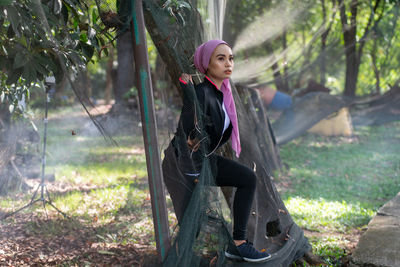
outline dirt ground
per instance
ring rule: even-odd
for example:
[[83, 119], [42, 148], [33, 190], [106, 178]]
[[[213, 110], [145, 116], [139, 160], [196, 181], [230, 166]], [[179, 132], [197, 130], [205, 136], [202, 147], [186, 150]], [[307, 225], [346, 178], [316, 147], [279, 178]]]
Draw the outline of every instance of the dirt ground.
[[[99, 242], [98, 233], [98, 226], [94, 223], [90, 227], [86, 222], [81, 222], [76, 218], [65, 218], [51, 207], [47, 203], [46, 208], [46, 213], [40, 213], [28, 210], [16, 214], [0, 222], [0, 266], [154, 266], [157, 261], [157, 255], [155, 250], [146, 239], [140, 243], [132, 244], [127, 244], [104, 242]], [[40, 201], [33, 205], [40, 205], [44, 204]], [[0, 217], [6, 214], [0, 211]]]
[[[59, 227], [72, 222], [68, 222], [75, 219], [65, 219], [61, 216], [54, 213], [50, 215], [48, 219], [39, 217], [33, 213], [29, 214], [18, 214], [4, 221], [0, 225], [0, 230], [1, 234], [0, 241], [1, 245], [0, 250], [0, 266], [159, 266], [155, 249], [151, 247], [144, 240], [143, 244], [126, 244], [114, 243], [114, 244], [98, 242], [96, 227], [83, 227], [79, 222], [73, 221], [72, 223], [77, 226], [71, 229], [70, 225], [56, 235], [48, 235], [48, 228], [55, 227], [55, 223]], [[348, 241], [345, 249], [348, 255], [352, 254], [362, 232], [357, 230], [343, 236]], [[305, 231], [305, 235], [309, 237], [322, 234], [314, 232]], [[343, 258], [343, 266], [346, 266], [347, 260]]]

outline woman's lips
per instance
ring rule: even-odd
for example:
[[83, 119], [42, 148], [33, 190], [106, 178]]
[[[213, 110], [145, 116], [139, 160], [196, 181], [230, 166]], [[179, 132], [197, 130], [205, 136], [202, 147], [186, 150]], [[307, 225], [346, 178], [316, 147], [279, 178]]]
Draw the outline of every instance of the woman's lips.
[[227, 74], [231, 74], [233, 72], [230, 70], [226, 70], [225, 73]]

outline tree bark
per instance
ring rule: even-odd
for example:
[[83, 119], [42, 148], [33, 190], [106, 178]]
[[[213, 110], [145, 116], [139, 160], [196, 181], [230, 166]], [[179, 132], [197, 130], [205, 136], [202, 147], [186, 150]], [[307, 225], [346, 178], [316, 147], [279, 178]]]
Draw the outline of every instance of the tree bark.
[[287, 52], [286, 54], [287, 48], [287, 30], [285, 29], [281, 36], [282, 40], [282, 50], [284, 51], [283, 64], [283, 79], [285, 91], [283, 92], [289, 93], [290, 90], [289, 85], [288, 78], [289, 80], [289, 70], [287, 62]]
[[125, 101], [124, 97], [134, 85], [134, 72], [135, 74], [134, 65], [134, 61], [132, 43], [132, 37], [129, 31], [120, 36], [117, 40], [117, 56], [118, 64], [116, 72], [116, 81], [114, 85], [114, 90], [115, 104], [118, 108], [118, 106], [123, 106], [127, 105], [127, 101]]
[[[322, 33], [321, 38], [321, 46], [320, 65], [320, 83], [323, 85], [325, 85], [326, 81], [326, 58], [325, 54], [326, 48], [326, 42], [329, 30], [326, 30]], [[326, 11], [325, 0], [321, 0], [322, 11], [323, 17], [323, 27], [326, 27]]]
[[[252, 209], [252, 213], [248, 225], [248, 237], [253, 240], [256, 247], [268, 247], [272, 252], [276, 252], [278, 257], [284, 262], [283, 267], [288, 265], [293, 261], [293, 257], [299, 250], [304, 252], [310, 249], [307, 239], [304, 238], [302, 230], [295, 224], [285, 207], [272, 181], [272, 173], [282, 167], [278, 149], [274, 139], [273, 132], [261, 102], [256, 91], [240, 88], [236, 89], [235, 85], [232, 85], [232, 91], [235, 101], [238, 115], [239, 129], [241, 135], [242, 151], [239, 161], [256, 171], [258, 178], [257, 190]], [[184, 25], [177, 22], [169, 23], [170, 15], [162, 12], [156, 1], [149, 0], [144, 2], [146, 26], [151, 37], [167, 67], [172, 80], [177, 84], [181, 73], [193, 73], [191, 57], [197, 45], [202, 42], [201, 35], [202, 28], [199, 14], [193, 9], [182, 14], [185, 21]], [[232, 158], [233, 152], [230, 146], [224, 146], [222, 153], [225, 157]], [[227, 195], [228, 202], [232, 192], [228, 190]], [[281, 249], [283, 244], [287, 244], [284, 250]], [[267, 239], [266, 235], [272, 237]]]
[[112, 76], [113, 67], [114, 57], [114, 48], [113, 46], [110, 50], [109, 48], [109, 54], [107, 64], [106, 74], [106, 78], [105, 95], [104, 94], [105, 100], [105, 104], [109, 105], [111, 100], [112, 94], [113, 81]]
[[8, 192], [12, 187], [14, 176], [9, 175], [7, 167], [15, 154], [17, 139], [17, 134], [12, 132], [11, 121], [10, 122], [11, 115], [7, 109], [7, 104], [0, 104], [0, 118], [1, 122], [0, 129], [0, 194], [4, 194]]
[[346, 66], [345, 83], [344, 95], [347, 96], [354, 97], [355, 95], [357, 81], [358, 71], [357, 61], [356, 40], [357, 27], [356, 23], [358, 7], [358, 0], [352, 0], [350, 6], [351, 17], [350, 20], [350, 24], [349, 24], [346, 12], [346, 8], [345, 4], [343, 0], [339, 0], [340, 12], [340, 16], [342, 25], [343, 33], [345, 48]]
[[321, 41], [320, 68], [320, 83], [324, 86], [325, 86], [326, 80], [326, 46], [327, 38], [329, 34], [333, 24], [335, 15], [336, 15], [336, 1], [334, 0], [332, 2], [332, 10], [333, 10], [329, 25], [327, 25], [327, 13], [326, 9], [325, 0], [320, 0], [321, 2], [322, 11], [323, 17], [323, 24], [324, 30], [322, 34], [321, 35]]
[[377, 49], [377, 37], [375, 36], [374, 38], [372, 52], [371, 50], [372, 65], [375, 77], [375, 94], [379, 95], [381, 94], [380, 87], [380, 73], [377, 62], [377, 55], [376, 57]]
[[288, 89], [288, 84], [285, 80], [280, 71], [279, 65], [277, 60], [273, 55], [274, 52], [270, 44], [269, 43], [265, 43], [264, 46], [268, 53], [272, 55], [273, 64], [272, 64], [271, 68], [273, 72], [274, 82], [277, 90], [282, 92], [286, 92], [286, 93], [290, 91], [289, 87]]
[[343, 35], [345, 47], [346, 65], [346, 73], [344, 94], [345, 96], [354, 97], [356, 92], [359, 69], [366, 40], [372, 27], [376, 27], [383, 15], [384, 7], [384, 1], [383, 4], [382, 11], [378, 18], [374, 19], [378, 8], [381, 2], [380, 0], [376, 1], [374, 6], [371, 11], [368, 22], [364, 29], [364, 33], [359, 42], [358, 48], [357, 45], [357, 16], [359, 3], [358, 0], [352, 0], [350, 4], [350, 14], [351, 12], [350, 22], [348, 21], [346, 7], [343, 0], [339, 0], [340, 15], [342, 26]]

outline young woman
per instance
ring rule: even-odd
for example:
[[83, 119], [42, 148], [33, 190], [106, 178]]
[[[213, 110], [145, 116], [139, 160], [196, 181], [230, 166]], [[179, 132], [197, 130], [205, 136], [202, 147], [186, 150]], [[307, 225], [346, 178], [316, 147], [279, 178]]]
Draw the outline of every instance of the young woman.
[[[231, 49], [227, 43], [221, 40], [211, 40], [201, 45], [195, 50], [194, 63], [197, 69], [205, 75], [203, 82], [195, 86], [195, 92], [203, 117], [203, 129], [199, 128], [197, 117], [200, 113], [194, 104], [193, 97], [188, 94], [193, 83], [191, 75], [182, 74], [180, 80], [183, 91], [183, 106], [178, 128], [174, 138], [171, 143], [180, 171], [185, 178], [185, 183], [180, 188], [169, 179], [164, 180], [171, 195], [176, 214], [179, 222], [183, 219], [183, 214], [190, 199], [191, 192], [198, 180], [204, 157], [209, 157], [215, 170], [215, 184], [219, 186], [231, 186], [237, 188], [234, 199], [233, 208], [233, 238], [238, 250], [228, 250], [224, 253], [228, 258], [241, 259], [251, 262], [259, 262], [267, 260], [271, 256], [267, 253], [256, 250], [246, 239], [246, 230], [256, 186], [256, 175], [251, 169], [232, 160], [216, 155], [215, 151], [230, 139], [233, 148], [238, 158], [241, 150], [237, 118], [235, 105], [232, 95], [229, 79], [232, 74], [234, 66], [234, 58]], [[207, 144], [205, 150], [198, 149], [206, 139]], [[167, 168], [163, 161], [163, 171]], [[166, 159], [168, 154], [166, 150]]]

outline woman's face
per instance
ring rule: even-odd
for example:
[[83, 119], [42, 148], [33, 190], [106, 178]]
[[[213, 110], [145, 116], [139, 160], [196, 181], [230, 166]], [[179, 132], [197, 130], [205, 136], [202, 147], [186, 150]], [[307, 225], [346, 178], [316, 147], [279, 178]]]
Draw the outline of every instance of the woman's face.
[[234, 64], [233, 55], [231, 48], [224, 44], [220, 44], [222, 45], [218, 45], [211, 56], [206, 75], [211, 78], [214, 82], [218, 83], [222, 83], [223, 80], [230, 77], [233, 71]]

